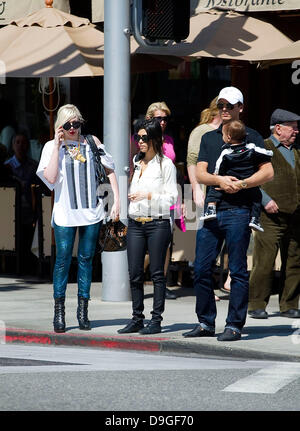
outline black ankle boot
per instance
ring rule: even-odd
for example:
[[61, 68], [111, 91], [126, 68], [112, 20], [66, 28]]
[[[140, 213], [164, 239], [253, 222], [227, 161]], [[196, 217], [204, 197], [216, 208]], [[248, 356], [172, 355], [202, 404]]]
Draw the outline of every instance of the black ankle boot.
[[53, 323], [55, 332], [60, 333], [65, 332], [65, 297], [60, 297], [62, 298], [57, 298], [55, 299], [54, 310], [54, 318]]
[[77, 320], [78, 318], [79, 328], [82, 330], [89, 330], [91, 329], [90, 322], [88, 319], [88, 299], [83, 297], [78, 297]]
[[161, 325], [160, 321], [155, 321], [151, 320], [146, 327], [145, 327], [140, 330], [139, 331], [140, 334], [144, 334], [144, 335], [160, 333], [161, 331]]

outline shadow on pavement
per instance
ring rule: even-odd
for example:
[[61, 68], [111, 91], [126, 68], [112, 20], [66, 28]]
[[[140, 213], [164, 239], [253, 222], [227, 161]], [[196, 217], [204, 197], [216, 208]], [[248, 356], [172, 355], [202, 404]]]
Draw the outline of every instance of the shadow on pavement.
[[247, 334], [247, 336], [243, 336], [242, 338], [243, 340], [258, 339], [270, 337], [275, 336], [286, 337], [291, 335], [295, 332], [295, 328], [291, 326], [287, 325], [275, 325], [273, 326], [266, 326], [244, 327], [243, 332], [243, 334]]

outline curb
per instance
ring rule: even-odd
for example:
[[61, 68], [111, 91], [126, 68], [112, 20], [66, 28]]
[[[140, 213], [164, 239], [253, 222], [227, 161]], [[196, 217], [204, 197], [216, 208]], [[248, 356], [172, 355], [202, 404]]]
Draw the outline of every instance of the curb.
[[47, 331], [41, 331], [11, 328], [7, 328], [5, 341], [8, 343], [54, 345], [74, 346], [94, 348], [100, 348], [124, 350], [146, 353], [158, 353], [168, 355], [203, 357], [206, 356], [218, 358], [231, 358], [243, 360], [249, 359], [254, 360], [287, 361], [285, 362], [300, 362], [300, 354], [296, 355], [285, 353], [268, 352], [249, 348], [245, 349], [238, 347], [230, 346], [222, 344], [214, 345], [206, 343], [202, 339], [197, 342], [184, 341], [162, 337], [153, 337], [149, 338], [132, 336], [125, 336], [76, 334], [58, 333]]
[[150, 339], [138, 337], [124, 337], [100, 335], [89, 335], [73, 334], [59, 333], [44, 331], [25, 330], [23, 329], [7, 328], [5, 339], [6, 343], [21, 343], [49, 345], [81, 346], [93, 348], [104, 348], [124, 350], [146, 351], [153, 352], [160, 352], [160, 342], [167, 339], [163, 338], [152, 338]]

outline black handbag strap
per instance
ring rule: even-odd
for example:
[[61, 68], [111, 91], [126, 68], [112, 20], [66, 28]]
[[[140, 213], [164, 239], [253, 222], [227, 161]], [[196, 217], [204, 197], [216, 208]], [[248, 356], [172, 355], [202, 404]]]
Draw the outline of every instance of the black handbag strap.
[[98, 162], [100, 161], [101, 163], [101, 159], [100, 156], [104, 156], [106, 154], [104, 150], [101, 148], [97, 147], [97, 146], [92, 135], [88, 134], [90, 135], [86, 135], [85, 138], [90, 146], [91, 149]]
[[107, 183], [108, 179], [103, 165], [101, 161], [101, 156], [103, 156], [106, 154], [104, 150], [102, 148], [98, 147], [97, 146], [92, 135], [91, 136], [90, 134], [85, 136], [85, 138], [88, 143], [89, 144], [94, 156], [95, 161], [95, 165], [96, 175], [98, 182], [98, 184]]

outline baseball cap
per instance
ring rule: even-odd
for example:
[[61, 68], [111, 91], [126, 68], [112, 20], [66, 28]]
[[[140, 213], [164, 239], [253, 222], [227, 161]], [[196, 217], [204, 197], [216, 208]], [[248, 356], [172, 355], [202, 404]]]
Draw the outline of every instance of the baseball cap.
[[231, 86], [230, 87], [226, 87], [221, 90], [218, 96], [217, 102], [220, 99], [224, 99], [228, 101], [229, 103], [234, 104], [238, 103], [239, 102], [243, 104], [243, 95], [240, 90], [235, 87]]
[[286, 110], [281, 109], [277, 109], [272, 113], [270, 121], [270, 126], [273, 126], [277, 124], [282, 124], [282, 123], [298, 121], [300, 120], [300, 116], [296, 114]]

